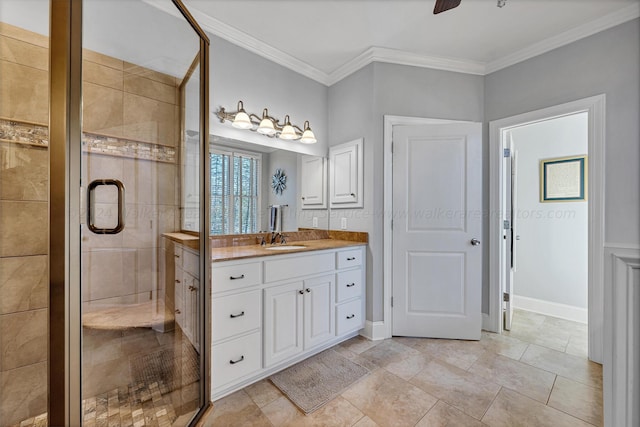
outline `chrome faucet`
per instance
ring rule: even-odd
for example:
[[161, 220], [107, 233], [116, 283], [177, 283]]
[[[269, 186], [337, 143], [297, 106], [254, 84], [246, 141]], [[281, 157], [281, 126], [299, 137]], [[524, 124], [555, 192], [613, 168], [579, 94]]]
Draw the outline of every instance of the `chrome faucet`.
[[287, 243], [286, 238], [289, 236], [282, 234], [280, 234], [280, 243], [283, 245]]
[[281, 237], [281, 234], [278, 232], [272, 232], [271, 234], [270, 243], [271, 245], [275, 244], [276, 241], [278, 237]]

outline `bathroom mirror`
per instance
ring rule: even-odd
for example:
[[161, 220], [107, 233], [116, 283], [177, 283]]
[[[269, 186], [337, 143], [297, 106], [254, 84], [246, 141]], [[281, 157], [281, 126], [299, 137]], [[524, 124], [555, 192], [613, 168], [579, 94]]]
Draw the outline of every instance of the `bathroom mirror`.
[[[270, 231], [274, 225], [283, 232], [294, 231], [301, 229], [328, 229], [328, 212], [326, 205], [303, 203], [303, 192], [308, 186], [302, 183], [302, 163], [314, 157], [282, 149], [214, 135], [210, 135], [211, 168], [210, 172], [211, 198], [211, 235], [248, 234]], [[190, 185], [191, 180], [185, 179], [183, 183], [185, 196], [197, 190]], [[280, 207], [277, 215], [281, 218], [272, 219], [272, 206]], [[191, 224], [186, 219], [183, 224], [184, 230], [190, 230]], [[315, 176], [311, 179], [327, 181], [325, 176]], [[189, 155], [189, 146], [187, 143], [184, 155], [186, 159]], [[189, 172], [185, 170], [184, 176], [187, 177]], [[317, 159], [326, 163], [326, 159]]]

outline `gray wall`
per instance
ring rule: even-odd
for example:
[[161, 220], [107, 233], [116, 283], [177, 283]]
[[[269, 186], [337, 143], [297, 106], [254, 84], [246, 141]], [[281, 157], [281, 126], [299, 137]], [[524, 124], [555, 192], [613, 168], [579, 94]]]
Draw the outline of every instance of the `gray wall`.
[[339, 229], [340, 219], [346, 216], [349, 230], [369, 231], [369, 247], [367, 271], [367, 319], [374, 321], [383, 320], [383, 214], [383, 187], [385, 178], [383, 171], [383, 115], [395, 115], [477, 121], [483, 121], [483, 77], [479, 76], [384, 63], [374, 63], [329, 88], [329, 100], [330, 146], [364, 136], [364, 209], [332, 210], [330, 228]]
[[[639, 162], [640, 158], [639, 128], [640, 106], [640, 20], [636, 19], [486, 76], [485, 93], [485, 118], [490, 121], [599, 94], [606, 94], [605, 201], [605, 242], [637, 245], [640, 241], [640, 193], [639, 189], [640, 174]], [[485, 166], [490, 162], [486, 156]]]
[[[289, 149], [301, 153], [326, 156], [328, 152], [327, 113], [327, 87], [321, 84], [215, 36], [209, 35], [211, 42], [210, 91], [210, 129], [212, 134], [269, 146]], [[268, 108], [270, 115], [283, 120], [285, 115], [289, 114], [292, 123], [302, 127], [305, 120], [309, 120], [318, 143], [310, 145], [294, 141], [286, 141], [268, 138], [256, 133], [233, 128], [229, 123], [222, 124], [214, 113], [222, 106], [228, 111], [235, 111], [238, 100], [242, 100], [246, 111], [261, 116], [263, 108]]]

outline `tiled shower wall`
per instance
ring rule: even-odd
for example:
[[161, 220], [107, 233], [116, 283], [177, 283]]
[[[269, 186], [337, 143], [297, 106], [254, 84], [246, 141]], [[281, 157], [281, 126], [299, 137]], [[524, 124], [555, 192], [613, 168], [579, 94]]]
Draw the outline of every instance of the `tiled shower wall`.
[[[85, 310], [108, 303], [138, 302], [163, 295], [163, 282], [158, 281], [161, 233], [179, 229], [178, 156], [176, 145], [179, 140], [179, 99], [176, 79], [139, 66], [85, 50], [83, 68], [83, 153], [87, 174], [83, 179], [83, 186], [95, 178], [114, 178], [122, 180], [126, 188], [126, 229], [121, 234], [113, 236], [96, 236], [83, 230], [83, 302]], [[46, 412], [47, 383], [48, 231], [48, 145], [46, 128], [48, 121], [48, 38], [0, 22], [0, 421], [3, 426]], [[103, 218], [115, 215], [115, 199], [107, 193], [96, 208], [98, 216]]]

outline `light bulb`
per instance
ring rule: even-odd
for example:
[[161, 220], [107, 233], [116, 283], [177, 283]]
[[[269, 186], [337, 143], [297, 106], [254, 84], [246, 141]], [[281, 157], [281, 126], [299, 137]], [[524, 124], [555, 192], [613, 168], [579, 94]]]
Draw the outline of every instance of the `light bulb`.
[[266, 135], [271, 136], [275, 134], [276, 132], [272, 119], [269, 118], [267, 109], [265, 108], [263, 111], [263, 117], [256, 132]]
[[310, 127], [308, 121], [305, 121], [304, 127], [304, 131], [300, 140], [301, 143], [310, 144], [316, 143], [318, 141], [317, 140]]
[[244, 110], [242, 101], [238, 101], [238, 111], [236, 114], [232, 123], [232, 126], [239, 129], [250, 129], [254, 126], [245, 110]]
[[285, 115], [285, 124], [280, 135], [279, 136], [280, 139], [287, 140], [294, 140], [300, 138], [291, 124], [290, 121], [288, 114], [286, 117]]

